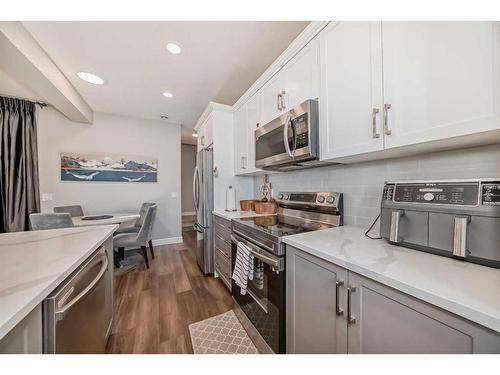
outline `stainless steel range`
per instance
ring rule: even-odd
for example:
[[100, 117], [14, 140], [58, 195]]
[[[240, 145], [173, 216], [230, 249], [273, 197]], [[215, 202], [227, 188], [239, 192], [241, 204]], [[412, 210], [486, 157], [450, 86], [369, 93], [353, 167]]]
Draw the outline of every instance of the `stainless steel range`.
[[262, 271], [263, 277], [256, 280], [249, 280], [246, 294], [242, 295], [239, 288], [233, 280], [232, 293], [234, 298], [249, 319], [275, 353], [285, 353], [285, 303], [286, 295], [285, 291], [286, 275], [285, 255], [286, 249], [281, 239], [285, 236], [339, 226], [343, 224], [342, 209], [342, 193], [328, 192], [281, 192], [277, 201], [279, 205], [277, 214], [232, 220], [232, 245], [233, 259], [232, 270], [234, 270], [238, 242], [243, 242], [250, 248], [254, 258], [254, 268]]

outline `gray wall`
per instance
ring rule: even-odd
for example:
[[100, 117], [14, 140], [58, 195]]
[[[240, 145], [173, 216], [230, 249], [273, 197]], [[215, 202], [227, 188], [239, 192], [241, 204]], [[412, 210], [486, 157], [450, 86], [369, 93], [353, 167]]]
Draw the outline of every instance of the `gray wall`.
[[[347, 165], [326, 167], [286, 173], [269, 174], [269, 181], [273, 184], [274, 197], [282, 190], [301, 191], [336, 191], [344, 193], [344, 212], [345, 224], [367, 228], [379, 213], [382, 189], [384, 181], [391, 180], [440, 179], [487, 177], [500, 177], [500, 145], [487, 146], [428, 154], [410, 157], [369, 162]], [[255, 177], [255, 195], [259, 196], [258, 189], [263, 181], [263, 177]]]
[[[94, 121], [92, 125], [71, 122], [55, 110], [48, 108], [39, 111], [39, 149], [40, 193], [53, 193], [53, 201], [42, 202], [42, 211], [51, 212], [54, 206], [73, 204], [81, 204], [87, 214], [123, 212], [137, 212], [143, 201], [155, 201], [158, 205], [158, 209], [153, 238], [177, 240], [181, 235], [180, 127], [177, 125], [100, 113], [95, 113]], [[60, 178], [60, 152], [96, 152], [125, 153], [158, 157], [158, 183], [62, 182]], [[172, 192], [178, 193], [176, 197], [172, 197]]]
[[187, 213], [195, 211], [193, 198], [193, 193], [192, 186], [194, 169], [196, 164], [197, 145], [181, 144], [181, 201], [182, 213]]

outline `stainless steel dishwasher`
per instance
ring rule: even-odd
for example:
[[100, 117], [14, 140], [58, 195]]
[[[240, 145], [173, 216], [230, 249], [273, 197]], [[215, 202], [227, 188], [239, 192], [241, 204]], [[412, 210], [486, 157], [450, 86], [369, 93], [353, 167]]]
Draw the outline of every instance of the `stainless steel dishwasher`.
[[43, 332], [43, 351], [48, 354], [59, 353], [104, 353], [106, 344], [106, 331], [107, 327], [106, 316], [106, 278], [109, 271], [106, 249], [102, 247], [97, 250], [55, 290], [43, 301], [43, 319], [44, 323]]

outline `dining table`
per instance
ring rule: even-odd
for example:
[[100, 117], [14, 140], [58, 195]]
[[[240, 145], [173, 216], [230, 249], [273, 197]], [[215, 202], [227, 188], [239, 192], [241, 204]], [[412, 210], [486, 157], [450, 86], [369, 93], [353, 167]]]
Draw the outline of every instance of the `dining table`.
[[[140, 214], [116, 213], [111, 214], [105, 214], [93, 215], [77, 216], [72, 218], [75, 227], [82, 226], [93, 226], [100, 225], [117, 224], [121, 226], [128, 226], [136, 222], [140, 218]], [[120, 251], [114, 253], [115, 272], [123, 268], [123, 262], [125, 258], [125, 254], [123, 249], [120, 249]], [[135, 265], [129, 265], [129, 270], [136, 266]]]
[[119, 224], [119, 225], [123, 224], [132, 223], [136, 221], [141, 216], [138, 214], [116, 213], [114, 214], [108, 214], [92, 215], [78, 216], [72, 218], [74, 226], [93, 226], [98, 225]]

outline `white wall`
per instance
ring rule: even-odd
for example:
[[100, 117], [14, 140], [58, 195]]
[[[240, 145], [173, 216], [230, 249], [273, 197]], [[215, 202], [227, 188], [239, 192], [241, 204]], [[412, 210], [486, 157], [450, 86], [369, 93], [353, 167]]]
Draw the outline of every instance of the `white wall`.
[[[485, 177], [500, 177], [500, 145], [487, 146], [413, 156], [404, 158], [384, 160], [347, 165], [325, 167], [294, 172], [270, 174], [269, 179], [273, 186], [274, 197], [281, 191], [335, 191], [344, 193], [344, 216], [346, 225], [353, 225], [367, 228], [379, 213], [383, 185], [384, 181], [394, 181], [424, 179], [455, 179]], [[258, 188], [263, 183], [263, 177], [255, 177], [255, 195], [259, 197]]]
[[[129, 212], [137, 212], [142, 202], [151, 201], [158, 203], [158, 209], [154, 232], [154, 239], [171, 239], [168, 241], [179, 241], [181, 234], [181, 177], [180, 126], [154, 121], [137, 119], [95, 112], [94, 123], [90, 125], [72, 122], [53, 109], [47, 108], [39, 111], [38, 138], [40, 179], [40, 193], [53, 193], [53, 201], [42, 202], [42, 211], [51, 213], [53, 206], [81, 204], [86, 214]], [[158, 183], [149, 183], [61, 182], [59, 152], [96, 152], [125, 153], [158, 157]], [[171, 192], [177, 192], [177, 198], [171, 198]]]
[[193, 197], [193, 191], [192, 187], [193, 179], [193, 175], [196, 163], [197, 147], [196, 145], [182, 144], [181, 147], [181, 201], [182, 213], [191, 213], [195, 211]]

